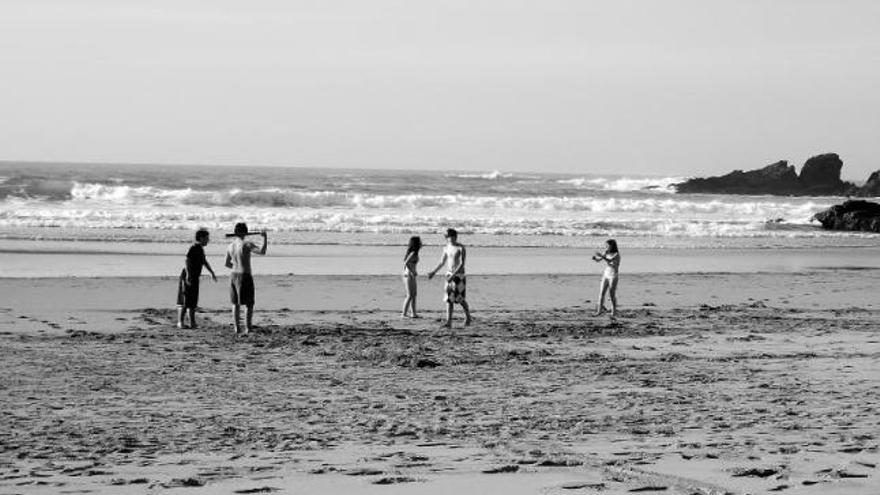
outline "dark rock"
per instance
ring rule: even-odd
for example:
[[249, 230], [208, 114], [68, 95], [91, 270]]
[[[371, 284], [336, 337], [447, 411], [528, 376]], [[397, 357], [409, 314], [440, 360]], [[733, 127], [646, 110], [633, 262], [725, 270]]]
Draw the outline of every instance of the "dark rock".
[[847, 186], [840, 178], [840, 173], [843, 165], [842, 161], [836, 153], [829, 153], [811, 157], [804, 164], [798, 177], [803, 193], [808, 194], [840, 194], [845, 191]]
[[851, 192], [852, 195], [866, 197], [880, 197], [880, 170], [872, 172], [867, 181], [863, 186], [854, 188]]
[[813, 218], [821, 223], [823, 228], [831, 230], [863, 231], [880, 233], [880, 204], [862, 200], [850, 200], [818, 213]]
[[421, 358], [414, 361], [414, 367], [419, 368], [434, 368], [440, 366], [440, 364], [432, 359], [425, 358]]
[[[855, 185], [841, 180], [840, 175], [843, 163], [839, 156], [833, 152], [812, 157], [805, 162], [799, 176], [795, 171], [794, 167], [789, 165], [787, 161], [780, 161], [757, 170], [746, 171], [736, 170], [724, 176], [691, 179], [674, 186], [679, 193], [694, 193], [772, 195], [863, 195]], [[880, 189], [880, 177], [877, 177], [877, 188]]]
[[760, 169], [744, 172], [740, 170], [736, 170], [724, 176], [692, 179], [675, 185], [677, 192], [682, 193], [749, 194], [794, 194], [801, 188], [795, 169], [783, 160]]

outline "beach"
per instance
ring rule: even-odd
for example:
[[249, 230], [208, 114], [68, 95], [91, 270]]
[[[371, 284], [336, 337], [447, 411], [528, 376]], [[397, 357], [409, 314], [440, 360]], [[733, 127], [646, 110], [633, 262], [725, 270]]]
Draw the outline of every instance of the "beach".
[[[24, 164], [0, 164], [0, 360], [0, 494], [15, 493], [628, 493], [713, 494], [776, 493], [870, 494], [879, 490], [880, 302], [875, 295], [880, 259], [877, 235], [824, 231], [809, 219], [835, 198], [674, 194], [669, 186], [676, 178], [534, 174], [244, 168]], [[239, 220], [269, 232], [268, 256], [255, 258], [256, 330], [246, 337], [232, 334], [224, 234]], [[468, 299], [476, 322], [467, 328], [459, 311], [451, 329], [443, 329], [443, 279], [425, 277], [440, 259], [444, 228], [456, 225], [467, 248]], [[202, 272], [197, 329], [176, 329], [177, 280], [196, 227], [212, 233], [204, 252], [219, 276], [217, 284]], [[594, 316], [602, 267], [589, 259], [612, 236], [621, 248], [620, 317]], [[403, 252], [411, 235], [422, 236], [417, 319], [401, 319]]]
[[0, 493], [263, 493], [452, 493], [630, 493], [636, 491], [674, 493], [872, 493], [878, 489], [878, 372], [880, 311], [873, 291], [878, 270], [844, 268], [796, 272], [746, 273], [632, 274], [621, 280], [622, 315], [616, 321], [592, 315], [596, 276], [548, 274], [472, 275], [468, 288], [477, 323], [465, 329], [460, 318], [451, 330], [441, 329], [440, 283], [421, 279], [419, 321], [398, 317], [402, 291], [400, 277], [367, 275], [258, 275], [257, 332], [246, 337], [233, 336], [225, 303], [226, 277], [216, 285], [204, 278], [199, 330], [175, 329], [174, 277], [25, 278], [3, 279], [0, 324], [3, 357]]

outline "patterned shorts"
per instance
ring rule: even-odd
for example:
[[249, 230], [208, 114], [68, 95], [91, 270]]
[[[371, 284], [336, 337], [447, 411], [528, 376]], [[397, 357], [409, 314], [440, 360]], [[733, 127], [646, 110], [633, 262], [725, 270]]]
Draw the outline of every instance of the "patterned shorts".
[[444, 299], [445, 302], [461, 303], [466, 301], [466, 275], [454, 275], [448, 279], [446, 286], [446, 293]]

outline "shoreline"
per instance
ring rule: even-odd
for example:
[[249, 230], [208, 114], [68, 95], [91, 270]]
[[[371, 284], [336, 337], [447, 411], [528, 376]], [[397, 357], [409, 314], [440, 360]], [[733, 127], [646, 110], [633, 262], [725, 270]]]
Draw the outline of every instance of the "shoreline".
[[[659, 249], [634, 247], [623, 250], [622, 275], [740, 273], [798, 273], [837, 270], [880, 270], [880, 245], [852, 247], [790, 247], [778, 249], [755, 247], [726, 248], [680, 247]], [[0, 240], [0, 251], [6, 263], [2, 279], [22, 278], [26, 279], [80, 277], [140, 277], [173, 276], [180, 272], [188, 243], [170, 244], [104, 243], [99, 250], [90, 245], [84, 250], [82, 242], [26, 241]], [[290, 275], [303, 276], [378, 276], [398, 274], [402, 269], [402, 247], [383, 245], [275, 245], [270, 238], [269, 254], [255, 259], [254, 266], [256, 276]], [[468, 247], [468, 274], [480, 276], [513, 275], [570, 275], [592, 276], [602, 271], [590, 259], [591, 249], [564, 247]], [[224, 261], [225, 243], [214, 241], [205, 248], [208, 259], [219, 275], [225, 274]], [[421, 271], [426, 271], [440, 256], [440, 246], [428, 245], [422, 251]]]

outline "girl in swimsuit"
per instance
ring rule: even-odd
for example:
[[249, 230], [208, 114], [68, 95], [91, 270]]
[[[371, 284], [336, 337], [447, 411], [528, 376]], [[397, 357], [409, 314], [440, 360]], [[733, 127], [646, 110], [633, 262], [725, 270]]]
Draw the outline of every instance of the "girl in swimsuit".
[[[416, 309], [417, 281], [417, 265], [419, 261], [419, 252], [422, 246], [421, 240], [419, 236], [414, 236], [410, 238], [408, 248], [404, 260], [404, 264], [403, 279], [406, 291], [406, 295], [401, 316], [406, 317], [419, 318]], [[411, 314], [407, 313], [411, 308]]]
[[609, 293], [611, 304], [611, 315], [612, 319], [616, 316], [617, 304], [616, 292], [619, 276], [620, 254], [615, 239], [608, 239], [605, 244], [606, 248], [604, 253], [596, 252], [592, 258], [593, 261], [598, 262], [604, 261], [606, 264], [600, 286], [600, 294], [595, 315], [596, 317], [606, 311], [604, 304], [605, 294]]

